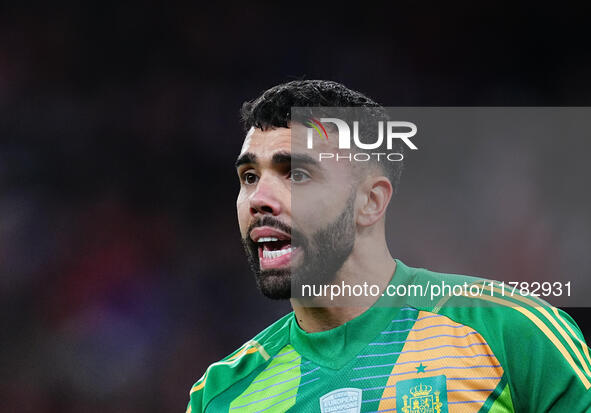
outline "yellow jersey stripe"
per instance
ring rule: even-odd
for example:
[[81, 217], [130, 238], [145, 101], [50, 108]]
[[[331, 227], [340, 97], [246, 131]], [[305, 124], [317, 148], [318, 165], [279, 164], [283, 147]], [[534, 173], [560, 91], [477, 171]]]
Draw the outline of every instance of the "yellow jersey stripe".
[[[243, 345], [241, 349], [235, 354], [226, 360], [214, 363], [209, 366], [208, 370], [214, 366], [223, 365], [230, 365], [234, 364], [240, 360], [245, 355], [254, 353], [259, 352], [264, 359], [267, 360], [270, 358], [268, 354], [264, 349], [264, 347], [257, 342], [252, 340]], [[207, 371], [200, 381], [194, 385], [189, 394], [191, 394], [202, 389], [205, 385], [207, 377]]]
[[190, 395], [195, 392], [201, 390], [204, 386], [206, 381], [207, 375], [207, 371], [202, 378], [201, 381], [194, 385], [189, 394]]
[[591, 356], [590, 356], [588, 347], [584, 340], [580, 339], [575, 333], [572, 329], [569, 323], [568, 323], [562, 318], [558, 312], [557, 308], [553, 307], [552, 308], [552, 309], [557, 317], [569, 331], [573, 337], [575, 337], [578, 342], [580, 343], [587, 360], [591, 365]]
[[[405, 340], [406, 341], [397, 360], [391, 371], [381, 396], [378, 411], [397, 408], [396, 403], [396, 383], [401, 380], [416, 379], [442, 374], [449, 378], [463, 377], [467, 380], [447, 382], [448, 388], [448, 402], [460, 402], [464, 400], [467, 392], [473, 397], [483, 400], [487, 399], [491, 392], [498, 384], [505, 372], [484, 338], [472, 328], [456, 322], [445, 316], [434, 318], [427, 317], [433, 312], [420, 311], [417, 316], [417, 320]], [[416, 342], [429, 337], [437, 337], [437, 348], [424, 349], [424, 342]], [[461, 404], [461, 412], [474, 413], [480, 409], [481, 404], [473, 404], [469, 406]], [[419, 373], [413, 365], [418, 365], [422, 360], [426, 360], [427, 371]], [[436, 326], [431, 329], [421, 330], [427, 326]], [[465, 345], [479, 345], [467, 349]], [[461, 342], [462, 348], [457, 347]]]

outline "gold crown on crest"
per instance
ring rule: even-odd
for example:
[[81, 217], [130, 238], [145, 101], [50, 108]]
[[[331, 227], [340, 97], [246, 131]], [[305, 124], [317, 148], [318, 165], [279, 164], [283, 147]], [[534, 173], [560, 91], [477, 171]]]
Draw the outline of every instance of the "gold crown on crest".
[[423, 385], [422, 383], [417, 386], [416, 386], [409, 390], [411, 394], [415, 397], [425, 396], [429, 394], [432, 390], [432, 386], [428, 385]]

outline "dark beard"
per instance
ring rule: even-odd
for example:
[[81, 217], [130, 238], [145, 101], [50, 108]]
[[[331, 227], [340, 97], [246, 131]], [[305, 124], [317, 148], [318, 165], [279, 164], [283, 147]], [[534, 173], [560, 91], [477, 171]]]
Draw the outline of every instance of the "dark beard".
[[[309, 240], [304, 236], [271, 216], [266, 216], [252, 223], [247, 232], [247, 237], [242, 239], [243, 244], [251, 269], [255, 275], [257, 287], [266, 297], [273, 299], [286, 299], [293, 298], [292, 291], [300, 292], [302, 284], [315, 285], [331, 284], [334, 280], [336, 275], [353, 250], [355, 239], [355, 231], [353, 207], [355, 196], [354, 191], [349, 198], [345, 207], [338, 217], [324, 228], [315, 232]], [[302, 264], [297, 268], [261, 270], [258, 254], [258, 246], [250, 237], [251, 230], [260, 226], [268, 226], [277, 228], [291, 235], [292, 247], [297, 247], [303, 254]]]

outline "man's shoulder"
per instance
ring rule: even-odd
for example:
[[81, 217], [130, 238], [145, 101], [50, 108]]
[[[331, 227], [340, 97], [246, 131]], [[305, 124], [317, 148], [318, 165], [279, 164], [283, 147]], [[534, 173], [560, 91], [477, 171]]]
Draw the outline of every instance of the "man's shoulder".
[[[453, 288], [435, 297], [428, 303], [423, 303], [416, 308], [444, 316], [455, 322], [469, 327], [488, 344], [508, 375], [514, 395], [524, 403], [527, 398], [523, 391], [528, 380], [541, 380], [549, 374], [553, 374], [558, 388], [566, 383], [575, 383], [586, 391], [591, 387], [591, 360], [588, 347], [578, 326], [568, 313], [555, 307], [531, 290], [522, 290], [517, 286], [482, 277], [476, 277], [457, 274], [446, 274], [419, 268], [412, 270], [414, 283], [425, 285], [444, 281]], [[524, 364], [524, 360], [530, 360], [531, 364]]]
[[532, 338], [541, 339], [561, 349], [565, 348], [570, 349], [580, 347], [583, 336], [573, 319], [564, 311], [555, 307], [531, 290], [523, 290], [517, 286], [483, 277], [433, 271], [429, 269], [406, 267], [410, 277], [411, 283], [429, 288], [428, 294], [417, 297], [410, 297], [411, 305], [418, 309], [445, 316], [456, 322], [470, 327], [489, 339], [494, 346], [498, 348], [500, 344], [513, 346], [518, 342], [523, 343]]
[[237, 349], [222, 359], [209, 365], [202, 377], [190, 389], [191, 405], [197, 405], [205, 407], [211, 399], [248, 375], [271, 358], [285, 346], [289, 339], [289, 330], [293, 312], [290, 312], [260, 332]]

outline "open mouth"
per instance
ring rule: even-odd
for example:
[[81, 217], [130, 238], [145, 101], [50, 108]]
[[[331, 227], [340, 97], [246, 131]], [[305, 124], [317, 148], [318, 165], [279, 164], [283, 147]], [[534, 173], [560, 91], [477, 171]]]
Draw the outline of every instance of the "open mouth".
[[291, 238], [288, 234], [268, 228], [256, 228], [251, 233], [251, 237], [258, 247], [258, 255], [261, 269], [279, 269], [289, 266], [291, 261], [292, 255], [298, 248], [291, 245]]
[[280, 240], [276, 238], [272, 237], [261, 237], [257, 242], [259, 245], [259, 255], [266, 259], [271, 259], [280, 257], [291, 253], [296, 247], [292, 248], [290, 240]]

